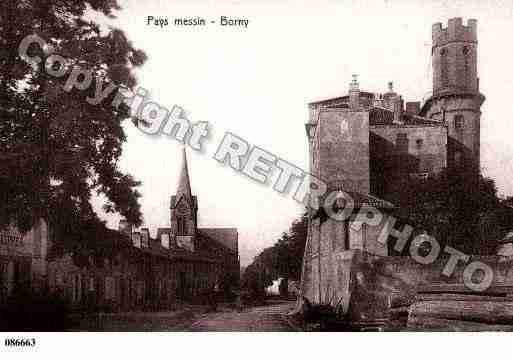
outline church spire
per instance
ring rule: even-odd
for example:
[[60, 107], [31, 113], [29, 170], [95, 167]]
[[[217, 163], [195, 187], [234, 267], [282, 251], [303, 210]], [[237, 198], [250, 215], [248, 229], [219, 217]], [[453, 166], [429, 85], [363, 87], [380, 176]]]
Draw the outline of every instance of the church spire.
[[197, 221], [197, 206], [196, 197], [192, 195], [185, 146], [182, 155], [182, 165], [176, 195], [171, 197], [170, 219], [172, 239], [175, 241], [176, 246], [192, 251], [194, 251], [196, 243]]
[[185, 147], [183, 147], [182, 158], [182, 166], [179, 179], [178, 186], [176, 194], [177, 202], [184, 196], [189, 203], [193, 202], [192, 201], [192, 193], [190, 183], [186, 153]]

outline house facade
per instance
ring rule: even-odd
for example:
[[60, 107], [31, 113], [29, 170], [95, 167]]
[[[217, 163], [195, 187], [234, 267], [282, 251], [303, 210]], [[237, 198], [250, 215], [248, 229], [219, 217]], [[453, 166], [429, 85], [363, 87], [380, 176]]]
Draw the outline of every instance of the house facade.
[[102, 250], [67, 250], [57, 255], [52, 251], [53, 238], [46, 223], [42, 221], [26, 234], [21, 234], [13, 227], [0, 232], [0, 286], [2, 298], [6, 298], [18, 288], [42, 289], [63, 297], [77, 310], [106, 311], [161, 310], [170, 309], [175, 303], [207, 303], [214, 292], [218, 300], [228, 300], [239, 285], [240, 268], [238, 250], [238, 233], [236, 228], [197, 228], [197, 197], [192, 195], [185, 149], [178, 188], [170, 200], [170, 226], [157, 229], [155, 238], [151, 236], [148, 228], [136, 229], [125, 220], [120, 221], [118, 230], [105, 230], [101, 232], [103, 237], [95, 239], [102, 243]]

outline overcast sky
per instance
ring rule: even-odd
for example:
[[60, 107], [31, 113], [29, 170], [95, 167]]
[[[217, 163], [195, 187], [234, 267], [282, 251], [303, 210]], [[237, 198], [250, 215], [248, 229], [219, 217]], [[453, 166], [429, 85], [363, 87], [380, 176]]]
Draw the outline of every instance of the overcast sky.
[[[258, 184], [221, 165], [212, 158], [225, 132], [229, 131], [307, 171], [307, 142], [303, 125], [308, 119], [307, 103], [313, 100], [346, 94], [352, 73], [358, 74], [361, 90], [385, 93], [387, 82], [393, 81], [395, 90], [403, 95], [405, 101], [423, 99], [431, 89], [431, 27], [434, 22], [446, 23], [450, 17], [476, 18], [478, 22], [478, 65], [481, 91], [487, 99], [482, 108], [481, 165], [486, 175], [494, 178], [502, 195], [513, 194], [513, 106], [513, 44], [513, 6], [511, 1], [431, 1], [425, 0], [327, 1], [233, 1], [225, 0], [207, 1], [131, 0], [121, 2], [123, 9], [111, 24], [124, 30], [135, 46], [145, 50], [149, 60], [137, 73], [139, 85], [150, 91], [153, 99], [166, 106], [180, 105], [188, 112], [191, 121], [209, 121], [213, 136], [207, 140], [205, 154], [188, 149], [192, 190], [199, 199], [199, 226], [229, 226], [238, 228], [241, 262], [246, 266], [261, 249], [271, 245], [303, 210], [289, 195], [276, 194], [270, 186]], [[169, 226], [169, 197], [175, 192], [179, 174], [181, 145], [171, 138], [146, 135], [127, 123], [128, 142], [124, 147], [121, 167], [143, 182], [141, 202], [145, 223], [154, 235], [157, 228]], [[226, 28], [216, 25], [202, 27], [148, 26], [147, 16], [174, 18], [200, 16], [219, 22], [220, 15], [250, 19], [248, 28]], [[119, 217], [102, 215], [112, 227], [116, 227]], [[99, 209], [102, 201], [96, 200], [94, 205]]]

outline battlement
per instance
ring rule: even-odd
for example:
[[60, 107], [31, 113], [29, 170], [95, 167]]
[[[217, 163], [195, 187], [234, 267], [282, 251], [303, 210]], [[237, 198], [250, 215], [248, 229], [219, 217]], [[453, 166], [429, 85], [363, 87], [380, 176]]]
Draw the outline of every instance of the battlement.
[[468, 19], [466, 27], [462, 22], [462, 18], [453, 18], [448, 20], [448, 26], [444, 29], [441, 23], [434, 23], [432, 29], [432, 37], [433, 47], [438, 46], [442, 46], [451, 42], [470, 42], [477, 43], [477, 20], [473, 19]]

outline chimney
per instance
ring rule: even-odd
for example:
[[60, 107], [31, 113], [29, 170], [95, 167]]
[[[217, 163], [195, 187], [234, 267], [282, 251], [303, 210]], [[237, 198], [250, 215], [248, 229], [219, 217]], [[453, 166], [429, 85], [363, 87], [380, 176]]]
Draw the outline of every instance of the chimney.
[[161, 244], [163, 248], [169, 249], [170, 247], [170, 238], [169, 233], [162, 233], [161, 238]]
[[351, 84], [350, 82], [349, 99], [349, 106], [350, 110], [354, 111], [358, 111], [360, 107], [360, 96], [359, 85], [357, 79], [357, 75], [356, 74], [352, 75], [353, 78]]
[[133, 233], [132, 234], [132, 240], [133, 246], [138, 247], [136, 248], [141, 248], [141, 234], [139, 232], [135, 232]]
[[146, 248], [149, 247], [149, 243], [150, 239], [149, 230], [148, 228], [141, 228], [140, 232], [141, 234], [141, 245]]
[[375, 95], [374, 93], [374, 98], [373, 105], [376, 107], [383, 107], [383, 95], [378, 93], [376, 93]]
[[420, 113], [420, 102], [418, 101], [414, 102], [407, 102], [406, 105], [406, 112], [410, 114], [417, 115]]
[[123, 219], [119, 221], [118, 230], [119, 232], [128, 236], [131, 237], [132, 231], [132, 225], [125, 219]]
[[398, 96], [396, 92], [394, 91], [393, 86], [393, 82], [388, 82], [388, 90], [383, 96], [383, 106], [391, 110], [394, 110], [394, 106], [395, 100]]

